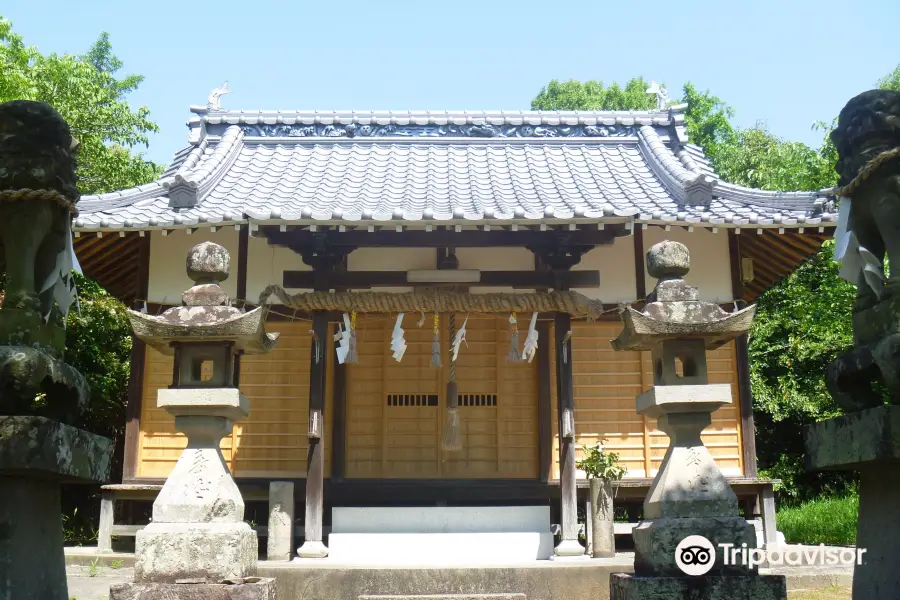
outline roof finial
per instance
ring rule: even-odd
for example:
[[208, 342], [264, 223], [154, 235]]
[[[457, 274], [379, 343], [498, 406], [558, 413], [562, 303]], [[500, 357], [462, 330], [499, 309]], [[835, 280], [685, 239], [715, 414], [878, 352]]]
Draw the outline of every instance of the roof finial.
[[220, 110], [219, 100], [221, 96], [231, 92], [227, 80], [221, 86], [212, 90], [208, 97], [208, 103], [207, 108], [211, 111], [215, 111]]
[[668, 93], [664, 86], [658, 84], [654, 81], [651, 81], [650, 86], [645, 92], [649, 94], [655, 94], [657, 99], [657, 110], [666, 110], [671, 103]]

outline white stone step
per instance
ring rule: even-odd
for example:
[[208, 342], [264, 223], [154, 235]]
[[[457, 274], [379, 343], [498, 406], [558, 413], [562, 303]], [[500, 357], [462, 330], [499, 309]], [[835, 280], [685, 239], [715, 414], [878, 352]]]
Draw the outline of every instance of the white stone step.
[[332, 529], [329, 538], [329, 556], [333, 561], [351, 564], [418, 564], [425, 565], [510, 563], [549, 559], [553, 550], [553, 538], [550, 526], [550, 509], [546, 506], [514, 506], [510, 507], [335, 507], [332, 512]]
[[395, 565], [415, 566], [426, 565], [473, 565], [523, 563], [549, 559], [553, 550], [553, 537], [549, 532], [541, 533], [533, 532], [483, 533], [332, 533], [329, 537], [329, 560], [344, 564]]

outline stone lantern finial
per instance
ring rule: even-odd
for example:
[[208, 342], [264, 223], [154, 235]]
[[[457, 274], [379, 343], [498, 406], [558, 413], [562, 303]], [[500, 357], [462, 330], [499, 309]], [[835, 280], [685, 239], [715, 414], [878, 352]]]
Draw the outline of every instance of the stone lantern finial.
[[188, 253], [186, 261], [186, 271], [189, 278], [196, 284], [182, 294], [182, 301], [185, 306], [214, 306], [227, 305], [229, 300], [228, 296], [219, 284], [229, 277], [230, 257], [228, 252], [223, 246], [207, 241], [194, 246]]

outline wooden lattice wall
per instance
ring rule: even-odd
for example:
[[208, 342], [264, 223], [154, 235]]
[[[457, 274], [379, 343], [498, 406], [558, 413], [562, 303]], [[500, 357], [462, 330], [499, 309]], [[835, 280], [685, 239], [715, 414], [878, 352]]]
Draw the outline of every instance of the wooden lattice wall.
[[[618, 454], [630, 477], [654, 477], [668, 446], [668, 436], [656, 428], [655, 420], [646, 418], [635, 413], [635, 396], [653, 386], [650, 352], [616, 352], [609, 344], [621, 331], [621, 324], [614, 322], [572, 323], [572, 340], [576, 441], [580, 460], [583, 446], [591, 446], [603, 439], [607, 440], [605, 446]], [[712, 424], [701, 437], [719, 466], [727, 476], [743, 474], [740, 421], [740, 402], [738, 394], [736, 357], [734, 343], [707, 354], [710, 383], [730, 383], [732, 387], [732, 404], [721, 408], [712, 415]], [[554, 377], [553, 390], [554, 463], [553, 478], [559, 478], [557, 418]]]
[[[234, 474], [239, 477], [305, 477], [307, 448], [310, 352], [309, 323], [304, 321], [290, 322], [271, 322], [267, 329], [280, 333], [278, 344], [271, 354], [241, 357], [241, 390], [250, 400], [250, 416], [234, 425], [232, 435], [224, 437], [221, 445], [225, 459]], [[156, 407], [157, 390], [171, 384], [173, 359], [147, 347], [139, 448], [138, 477], [162, 478], [168, 475], [186, 443], [184, 436], [174, 430], [174, 418]], [[326, 404], [326, 450], [330, 439], [330, 396], [333, 360], [329, 360]], [[326, 477], [330, 470], [329, 451], [325, 452]]]

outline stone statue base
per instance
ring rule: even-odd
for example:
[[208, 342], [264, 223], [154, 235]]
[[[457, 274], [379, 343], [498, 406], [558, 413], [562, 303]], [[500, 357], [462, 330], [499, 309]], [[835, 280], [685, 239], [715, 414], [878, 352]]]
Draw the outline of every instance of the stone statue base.
[[780, 575], [722, 576], [640, 577], [625, 573], [615, 573], [610, 576], [610, 600], [617, 600], [688, 600], [785, 600], [787, 596], [786, 578]]
[[258, 556], [258, 537], [246, 522], [231, 523], [152, 523], [137, 533], [135, 551], [135, 582], [162, 582], [173, 583], [181, 579], [200, 579], [213, 583], [218, 583], [226, 579], [240, 579], [255, 575]]
[[725, 566], [717, 544], [732, 544], [739, 549], [744, 542], [748, 548], [756, 548], [756, 536], [754, 526], [742, 517], [715, 517], [661, 518], [640, 523], [632, 530], [635, 548], [635, 572], [639, 575], [652, 575], [679, 577], [684, 575], [675, 562], [677, 545], [685, 538], [692, 535], [700, 535], [709, 540], [717, 550], [714, 572], [720, 575], [749, 575], [751, 570], [740, 565]]
[[883, 405], [820, 422], [805, 428], [806, 470], [854, 470], [860, 473], [860, 498], [856, 548], [865, 549], [861, 562], [854, 565], [853, 598], [881, 598], [894, 597], [900, 585], [900, 572], [897, 568], [897, 558], [900, 554], [900, 405]]
[[0, 579], [8, 598], [39, 598], [43, 600], [68, 600], [62, 530], [60, 492], [60, 483], [82, 483], [106, 481], [112, 448], [110, 440], [46, 418], [33, 416], [0, 416]]
[[111, 586], [109, 600], [276, 600], [276, 587], [274, 579], [261, 579], [257, 582], [228, 585], [229, 584], [211, 584], [201, 583], [141, 584], [135, 583], [119, 584]]

